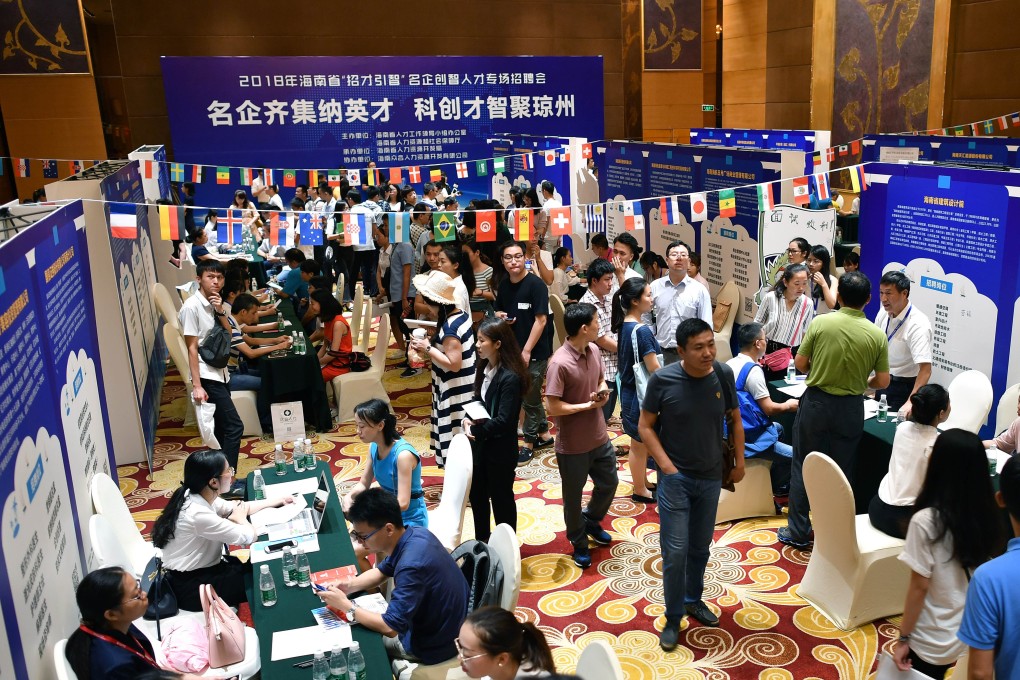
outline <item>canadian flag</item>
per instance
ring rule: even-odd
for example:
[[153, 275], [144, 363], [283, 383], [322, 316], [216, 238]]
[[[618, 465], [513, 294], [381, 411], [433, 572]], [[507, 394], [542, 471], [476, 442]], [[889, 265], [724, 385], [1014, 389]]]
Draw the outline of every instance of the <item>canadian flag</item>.
[[458, 178], [468, 178], [468, 170], [466, 162], [457, 162], [456, 165], [456, 173]]
[[808, 204], [810, 201], [808, 177], [799, 177], [792, 180], [794, 202], [800, 205]]
[[545, 164], [547, 166], [553, 166], [556, 162], [556, 153], [554, 149], [549, 149], [544, 152]]

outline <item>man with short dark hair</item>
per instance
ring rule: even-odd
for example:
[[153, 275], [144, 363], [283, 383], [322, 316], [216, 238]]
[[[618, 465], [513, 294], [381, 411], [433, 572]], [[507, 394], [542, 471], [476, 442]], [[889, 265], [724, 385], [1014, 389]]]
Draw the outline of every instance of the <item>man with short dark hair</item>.
[[551, 209], [563, 207], [560, 199], [556, 197], [556, 191], [554, 183], [548, 180], [543, 180], [539, 185], [542, 201], [541, 209], [536, 215], [536, 233], [538, 240], [542, 242], [542, 249], [553, 255], [561, 243], [561, 237], [548, 233], [551, 222]]
[[889, 387], [876, 393], [876, 399], [885, 393], [890, 411], [904, 410], [908, 415], [911, 410], [910, 397], [930, 380], [932, 369], [932, 329], [930, 321], [923, 311], [910, 303], [909, 298], [911, 281], [903, 271], [888, 271], [882, 277], [879, 284], [880, 308], [874, 322], [885, 334], [888, 342], [890, 377]]
[[728, 367], [717, 363], [713, 328], [702, 319], [688, 318], [678, 324], [675, 341], [681, 360], [656, 371], [650, 376], [642, 404], [638, 428], [641, 438], [658, 467], [657, 497], [660, 520], [660, 536], [666, 623], [660, 635], [660, 647], [669, 652], [677, 646], [681, 620], [685, 612], [706, 626], [718, 626], [719, 620], [703, 601], [704, 576], [709, 556], [723, 474], [723, 420], [727, 423], [729, 443], [734, 448], [735, 460], [731, 481], [737, 484], [744, 476], [743, 430], [732, 373]]
[[[567, 337], [549, 361], [545, 392], [547, 413], [556, 421], [559, 432], [555, 445], [556, 459], [562, 481], [563, 510], [567, 536], [573, 547], [573, 561], [578, 567], [587, 568], [592, 562], [588, 544], [589, 535], [597, 545], [609, 545], [612, 536], [601, 527], [601, 522], [608, 512], [618, 485], [615, 453], [609, 439], [602, 409], [609, 395], [600, 353], [594, 342], [599, 334], [599, 320], [594, 306], [583, 301], [565, 308], [564, 321]], [[594, 486], [587, 508], [582, 510], [582, 490], [589, 476]]]
[[279, 185], [274, 183], [266, 186], [267, 194], [269, 198], [267, 202], [268, 208], [270, 210], [274, 210], [282, 212], [284, 209], [283, 200], [279, 193]]
[[1007, 510], [1014, 537], [1008, 543], [1004, 554], [978, 567], [974, 572], [967, 589], [965, 609], [957, 637], [970, 647], [968, 680], [986, 680], [994, 676], [1001, 679], [1016, 677], [1020, 665], [1020, 590], [1017, 586], [1017, 575], [1020, 571], [1020, 457], [1014, 456], [1007, 461], [999, 476], [999, 491], [995, 493], [998, 504]]
[[346, 200], [351, 214], [362, 214], [366, 223], [367, 232], [369, 236], [366, 243], [357, 243], [353, 246], [355, 261], [352, 278], [360, 274], [364, 292], [373, 297], [378, 294], [376, 278], [376, 269], [378, 265], [378, 256], [373, 239], [371, 235], [374, 230], [381, 222], [381, 210], [372, 209], [372, 205], [378, 208], [375, 202], [362, 202], [360, 193], [354, 188], [347, 192]]
[[291, 302], [296, 305], [298, 301], [307, 297], [307, 287], [300, 275], [300, 266], [306, 259], [304, 254], [299, 248], [291, 248], [285, 252], [284, 259], [289, 269], [281, 274], [279, 278], [281, 289], [275, 292], [281, 297], [285, 299], [296, 298]]
[[889, 362], [887, 341], [883, 332], [866, 318], [862, 310], [871, 299], [871, 283], [862, 272], [846, 272], [839, 278], [838, 299], [842, 307], [835, 312], [816, 317], [811, 324], [795, 359], [797, 371], [807, 374], [807, 388], [800, 400], [794, 427], [788, 526], [778, 530], [777, 535], [780, 542], [800, 550], [810, 549], [813, 542], [811, 538], [810, 506], [802, 475], [803, 460], [813, 451], [824, 453], [837, 463], [849, 482], [853, 481], [858, 443], [863, 432], [864, 414], [863, 394], [867, 388], [882, 389], [889, 385]]
[[618, 369], [617, 345], [618, 341], [617, 334], [611, 330], [613, 281], [615, 277], [613, 265], [600, 258], [591, 263], [586, 272], [588, 284], [587, 290], [580, 301], [594, 306], [598, 314], [599, 326], [598, 336], [594, 341], [599, 349], [604, 368], [604, 376], [609, 395], [603, 407], [603, 415], [607, 422], [612, 417], [617, 401], [616, 378]]
[[[436, 537], [425, 527], [405, 527], [397, 497], [381, 488], [372, 487], [355, 496], [346, 515], [352, 526], [350, 539], [370, 553], [381, 553], [387, 556], [377, 566], [348, 581], [333, 585], [317, 593], [326, 604], [346, 614], [348, 619], [383, 635], [387, 652], [391, 658], [433, 665], [448, 661], [456, 655], [455, 639], [467, 614], [469, 586], [460, 568]], [[389, 577], [394, 581], [388, 606], [383, 614], [359, 608], [346, 594], [381, 587]]]
[[315, 200], [309, 195], [308, 186], [304, 184], [299, 184], [295, 190], [295, 200], [300, 200], [304, 210], [311, 210]]
[[437, 199], [437, 190], [434, 184], [430, 182], [426, 182], [423, 186], [423, 194], [420, 202], [427, 204], [434, 211], [439, 211], [439, 205]]
[[598, 258], [604, 259], [608, 261], [612, 258], [612, 253], [609, 247], [608, 239], [604, 233], [595, 233], [590, 238], [590, 248], [593, 254]]
[[656, 338], [660, 344], [666, 366], [679, 360], [675, 337], [676, 329], [683, 320], [690, 318], [699, 318], [711, 326], [712, 322], [712, 310], [710, 294], [707, 288], [688, 274], [688, 269], [690, 262], [690, 248], [682, 241], [674, 241], [667, 246], [666, 257], [668, 275], [652, 282], [651, 287], [654, 317], [646, 314], [645, 322], [650, 325], [654, 324]]

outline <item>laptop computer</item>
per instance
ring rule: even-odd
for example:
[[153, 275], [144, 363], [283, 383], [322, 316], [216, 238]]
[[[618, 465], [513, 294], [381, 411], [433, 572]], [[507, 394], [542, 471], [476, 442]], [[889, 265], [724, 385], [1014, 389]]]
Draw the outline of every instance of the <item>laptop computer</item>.
[[330, 495], [328, 481], [326, 474], [323, 470], [320, 474], [318, 485], [310, 507], [304, 509], [288, 522], [268, 526], [268, 540], [276, 541], [303, 535], [318, 533], [322, 525]]

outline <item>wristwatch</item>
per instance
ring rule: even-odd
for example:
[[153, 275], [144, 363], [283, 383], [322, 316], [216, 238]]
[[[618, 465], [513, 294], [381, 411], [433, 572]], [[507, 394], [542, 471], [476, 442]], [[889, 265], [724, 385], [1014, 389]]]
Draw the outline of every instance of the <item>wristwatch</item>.
[[357, 604], [352, 602], [351, 607], [346, 613], [346, 617], [350, 623], [356, 622], [355, 613], [358, 608]]

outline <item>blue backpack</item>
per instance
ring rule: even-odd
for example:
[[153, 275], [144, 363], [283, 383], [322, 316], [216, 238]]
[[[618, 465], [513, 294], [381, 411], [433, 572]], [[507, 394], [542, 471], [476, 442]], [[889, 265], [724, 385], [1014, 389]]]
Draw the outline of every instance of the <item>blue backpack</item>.
[[743, 366], [735, 382], [736, 389], [744, 432], [746, 452], [755, 453], [764, 451], [772, 447], [778, 439], [778, 433], [777, 429], [752, 396], [745, 389], [746, 380], [751, 370], [756, 364], [749, 362]]

